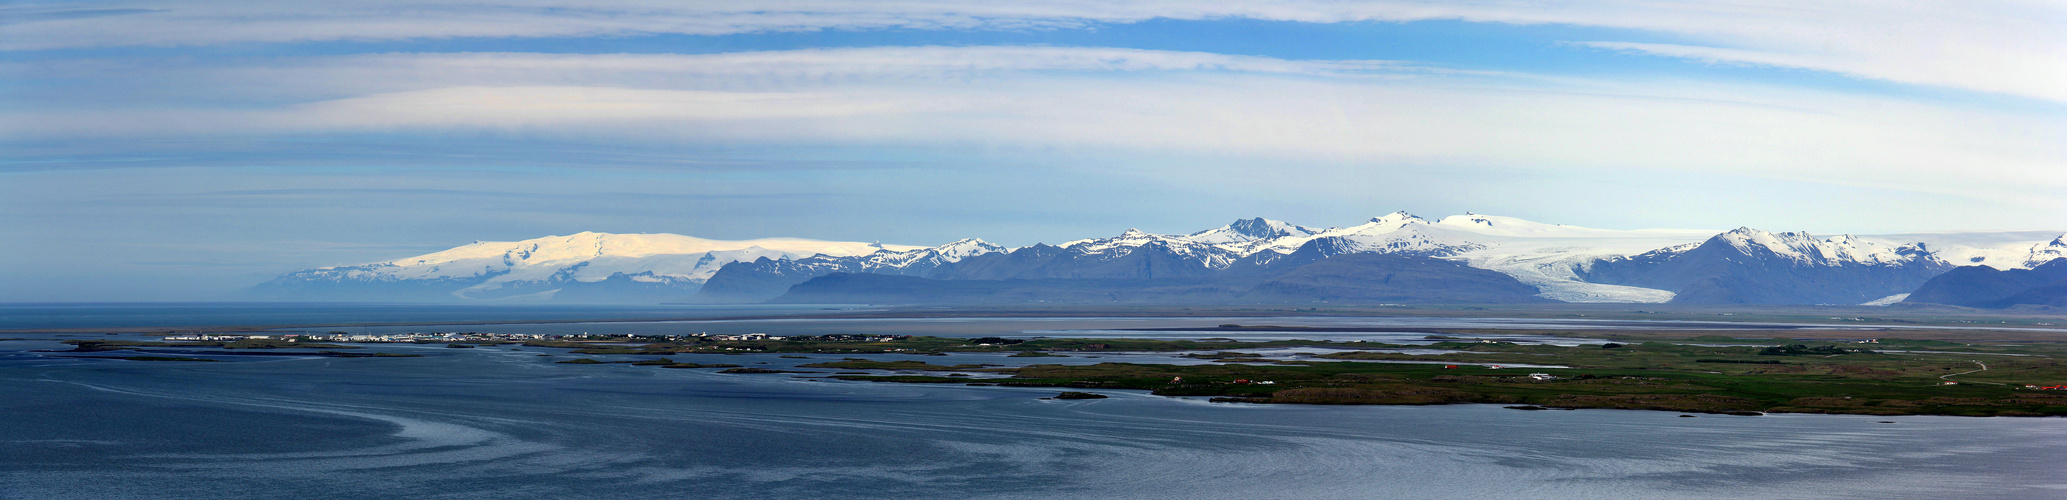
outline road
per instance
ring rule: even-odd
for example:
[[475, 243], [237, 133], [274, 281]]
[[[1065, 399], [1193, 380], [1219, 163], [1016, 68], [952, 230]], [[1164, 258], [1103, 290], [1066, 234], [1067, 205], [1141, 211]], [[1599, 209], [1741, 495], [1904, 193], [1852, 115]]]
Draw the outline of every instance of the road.
[[[1972, 362], [1980, 366], [1980, 369], [1940, 376], [1941, 379], [1949, 380], [1952, 377], [1989, 370], [1986, 364], [1976, 360], [1969, 360]], [[2006, 384], [1983, 382], [1970, 382], [1969, 383], [1974, 383], [1996, 385], [2004, 385]]]

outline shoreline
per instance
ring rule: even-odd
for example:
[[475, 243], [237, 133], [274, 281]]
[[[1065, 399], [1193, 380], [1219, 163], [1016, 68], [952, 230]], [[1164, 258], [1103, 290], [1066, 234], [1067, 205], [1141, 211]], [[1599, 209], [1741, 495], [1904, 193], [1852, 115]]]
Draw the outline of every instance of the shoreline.
[[[120, 334], [250, 333], [296, 329], [339, 328], [450, 327], [507, 325], [630, 324], [683, 324], [803, 320], [808, 321], [930, 319], [1156, 319], [1185, 320], [1263, 318], [1394, 318], [1495, 319], [1565, 322], [1569, 324], [1507, 328], [1327, 327], [1253, 325], [1235, 329], [1204, 327], [1127, 328], [1132, 331], [1227, 331], [1233, 333], [1420, 332], [1486, 335], [1517, 331], [1542, 335], [1641, 338], [1668, 338], [1742, 332], [1769, 332], [1773, 334], [1815, 332], [1820, 339], [1894, 338], [2018, 341], [2067, 340], [2067, 320], [2067, 316], [1985, 311], [1961, 311], [1953, 316], [2007, 322], [2009, 317], [2031, 325], [1981, 325], [1972, 320], [1949, 320], [1941, 314], [1919, 314], [1914, 311], [1863, 310], [1858, 306], [1791, 306], [1772, 309], [1700, 307], [1662, 308], [1655, 304], [1564, 304], [1553, 306], [1499, 308], [1429, 305], [1424, 306], [1315, 308], [1299, 309], [1246, 307], [1000, 308], [889, 308], [860, 311], [795, 312], [704, 316], [618, 317], [509, 320], [325, 322], [299, 322], [165, 326], [23, 328], [0, 329], [0, 335], [109, 333]], [[1849, 312], [1881, 312], [1874, 322], [1823, 316]]]

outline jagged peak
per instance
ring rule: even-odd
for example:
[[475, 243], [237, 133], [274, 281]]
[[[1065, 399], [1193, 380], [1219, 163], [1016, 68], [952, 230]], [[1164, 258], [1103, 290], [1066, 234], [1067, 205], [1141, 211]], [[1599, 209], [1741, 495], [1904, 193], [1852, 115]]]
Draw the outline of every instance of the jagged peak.
[[1853, 264], [1888, 265], [1921, 262], [1943, 262], [1922, 242], [1898, 244], [1881, 242], [1848, 234], [1842, 234], [1821, 239], [1806, 231], [1784, 232], [1771, 232], [1742, 227], [1713, 237], [1725, 242], [1748, 255], [1767, 253], [1811, 265], [1842, 265]]
[[1376, 224], [1401, 224], [1419, 222], [1425, 223], [1427, 220], [1404, 211], [1396, 211], [1392, 213], [1370, 219], [1369, 222]]
[[1806, 232], [1775, 232], [1751, 228], [1747, 226], [1734, 229], [1716, 236], [1735, 245], [1742, 246], [1748, 244], [1754, 244], [1762, 246], [1784, 246], [1806, 242], [1813, 242], [1817, 241], [1814, 236]]
[[1008, 251], [1005, 247], [999, 246], [977, 238], [966, 238], [928, 249], [953, 263], [969, 257], [990, 253]]
[[1171, 237], [1142, 231], [1137, 228], [1129, 228], [1121, 234], [1112, 238], [1072, 240], [1056, 246], [1063, 248], [1074, 248], [1088, 250], [1095, 250], [1119, 247], [1132, 247], [1146, 244], [1150, 242], [1166, 240]]
[[1319, 232], [1312, 229], [1281, 221], [1258, 217], [1246, 219], [1238, 219], [1223, 227], [1194, 233], [1187, 236], [1196, 237], [1204, 237], [1208, 240], [1229, 240], [1216, 242], [1232, 242], [1244, 239], [1255, 240], [1266, 240], [1294, 236], [1309, 236]]
[[1247, 219], [1240, 219], [1231, 223], [1226, 227], [1242, 234], [1259, 237], [1274, 237], [1277, 227], [1272, 223], [1277, 222], [1259, 217]]

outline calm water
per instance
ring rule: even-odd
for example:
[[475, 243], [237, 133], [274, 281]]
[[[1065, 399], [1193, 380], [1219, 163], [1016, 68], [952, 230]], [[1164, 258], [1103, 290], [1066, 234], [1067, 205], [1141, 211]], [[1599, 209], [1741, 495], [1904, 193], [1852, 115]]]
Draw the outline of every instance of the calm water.
[[[1767, 415], [1679, 417], [1674, 413], [1622, 411], [1513, 411], [1494, 406], [1352, 407], [1228, 405], [1113, 390], [1105, 400], [1041, 400], [1056, 390], [829, 381], [814, 374], [731, 374], [641, 366], [553, 364], [568, 357], [559, 349], [381, 346], [365, 350], [422, 353], [424, 358], [325, 358], [298, 356], [217, 356], [219, 363], [144, 362], [63, 357], [55, 335], [0, 343], [0, 498], [220, 497], [429, 498], [527, 497], [869, 498], [1096, 497], [1147, 498], [1713, 498], [1717, 497], [1826, 498], [2066, 497], [2067, 419]], [[944, 363], [1084, 363], [1148, 357], [1007, 358], [986, 353], [943, 357], [867, 356]], [[763, 355], [679, 355], [675, 360], [781, 368], [814, 361]]]
[[111, 328], [161, 326], [178, 327], [248, 325], [402, 323], [661, 318], [679, 318], [819, 312], [830, 308], [823, 306], [753, 305], [700, 306], [696, 305], [614, 306], [577, 305], [407, 305], [332, 303], [319, 304], [293, 303], [0, 303], [0, 330], [42, 328]]

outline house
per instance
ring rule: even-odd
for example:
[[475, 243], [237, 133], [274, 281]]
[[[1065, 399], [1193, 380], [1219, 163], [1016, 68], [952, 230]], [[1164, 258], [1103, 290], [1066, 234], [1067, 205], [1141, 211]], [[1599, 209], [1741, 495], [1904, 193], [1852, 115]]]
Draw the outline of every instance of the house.
[[1533, 380], [1542, 381], [1556, 380], [1558, 377], [1545, 373], [1530, 373], [1527, 377]]

